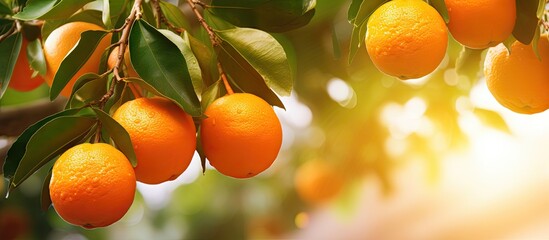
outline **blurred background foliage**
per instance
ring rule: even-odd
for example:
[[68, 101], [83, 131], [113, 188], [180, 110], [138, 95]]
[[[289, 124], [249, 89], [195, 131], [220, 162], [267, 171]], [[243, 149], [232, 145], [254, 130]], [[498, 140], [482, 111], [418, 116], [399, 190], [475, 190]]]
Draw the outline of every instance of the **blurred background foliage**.
[[[288, 32], [273, 34], [284, 46], [297, 66], [295, 86], [291, 97], [282, 98], [288, 111], [277, 110], [284, 125], [284, 145], [278, 159], [268, 171], [252, 179], [240, 180], [225, 177], [214, 171], [207, 171], [201, 176], [197, 158], [182, 180], [160, 186], [139, 186], [140, 192], [128, 214], [119, 222], [109, 227], [90, 231], [69, 225], [60, 219], [52, 208], [44, 212], [40, 208], [40, 193], [44, 171], [34, 175], [7, 199], [0, 199], [0, 239], [14, 239], [10, 236], [34, 239], [259, 239], [286, 238], [308, 224], [308, 213], [319, 207], [331, 206], [343, 217], [349, 216], [360, 203], [355, 200], [360, 183], [368, 176], [374, 176], [380, 180], [384, 194], [392, 195], [391, 175], [395, 169], [409, 161], [420, 161], [428, 169], [426, 178], [435, 183], [438, 178], [441, 153], [467, 148], [468, 140], [459, 125], [459, 115], [474, 114], [481, 122], [503, 131], [509, 131], [503, 119], [491, 110], [474, 108], [467, 96], [481, 77], [482, 51], [465, 50], [451, 38], [446, 58], [436, 71], [424, 78], [404, 82], [380, 73], [370, 61], [365, 48], [361, 47], [350, 65], [347, 58], [352, 28], [347, 19], [347, 10], [351, 1], [318, 0], [314, 17], [306, 27]], [[340, 175], [342, 183], [338, 195], [319, 203], [304, 201], [296, 192], [295, 175], [302, 164], [314, 160], [325, 162]], [[49, 89], [44, 86], [30, 93], [19, 93], [9, 90], [0, 102], [0, 114], [46, 99]], [[7, 143], [11, 138], [0, 137], [0, 146]]]

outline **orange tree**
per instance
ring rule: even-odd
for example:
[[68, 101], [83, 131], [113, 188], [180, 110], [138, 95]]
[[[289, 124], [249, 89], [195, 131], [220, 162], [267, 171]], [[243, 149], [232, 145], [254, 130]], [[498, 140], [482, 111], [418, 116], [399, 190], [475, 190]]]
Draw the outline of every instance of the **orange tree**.
[[[316, 146], [297, 142], [293, 154], [299, 163], [313, 159], [324, 159], [345, 176], [344, 181], [373, 173], [389, 186], [387, 176], [394, 165], [388, 153], [382, 150], [389, 131], [378, 118], [387, 102], [405, 103], [413, 97], [421, 97], [430, 101], [425, 113], [440, 128], [458, 129], [456, 100], [466, 95], [482, 74], [485, 49], [501, 42], [510, 50], [516, 41], [533, 49], [531, 56], [544, 56], [537, 47], [543, 32], [547, 31], [544, 0], [505, 1], [383, 0], [322, 1], [306, 0], [284, 1], [251, 0], [241, 1], [218, 0], [206, 1], [125, 1], [1, 0], [0, 8], [0, 100], [18, 76], [15, 66], [22, 51], [26, 52], [29, 68], [49, 82], [49, 100], [66, 99], [66, 104], [51, 115], [37, 121], [20, 133], [4, 159], [3, 174], [9, 180], [8, 191], [12, 192], [39, 169], [51, 167], [58, 157], [68, 149], [86, 142], [105, 142], [116, 146], [134, 166], [140, 166], [129, 132], [111, 116], [121, 105], [137, 98], [156, 96], [168, 99], [195, 119], [197, 136], [196, 147], [201, 156], [203, 168], [208, 156], [203, 153], [200, 137], [202, 123], [209, 105], [226, 94], [243, 92], [255, 95], [272, 106], [284, 107], [279, 97], [295, 91], [314, 114], [313, 124], [321, 127], [325, 141]], [[408, 15], [417, 5], [426, 10], [433, 21], [444, 22], [449, 30], [448, 40], [430, 34], [432, 29], [416, 33], [414, 22], [425, 19]], [[341, 79], [362, 97], [358, 102], [333, 102], [325, 92], [325, 87], [333, 77]], [[100, 28], [83, 30], [67, 48], [69, 38], [63, 38], [48, 48], [48, 38], [68, 23], [92, 23]], [[431, 165], [436, 165], [436, 151], [431, 149], [429, 137], [411, 133], [408, 137], [413, 144], [412, 153], [419, 152], [425, 155]], [[479, 117], [504, 129], [505, 125], [497, 114], [485, 109], [473, 109]], [[404, 78], [425, 76], [429, 81], [419, 88], [382, 73]], [[50, 205], [48, 175], [43, 188], [42, 206], [47, 209]], [[335, 28], [339, 25], [338, 11], [347, 9], [346, 20], [350, 30]], [[459, 130], [446, 133], [454, 137], [447, 146], [458, 145], [464, 136]], [[458, 82], [442, 81], [450, 69], [458, 73]], [[445, 60], [429, 46], [434, 42], [447, 55]], [[51, 60], [49, 51], [57, 48], [67, 52]], [[420, 75], [398, 72], [425, 69]], [[92, 59], [95, 63], [91, 70], [81, 71]], [[391, 65], [391, 72], [385, 71], [378, 62]], [[406, 6], [411, 10], [403, 12], [391, 5]], [[293, 215], [297, 209], [280, 207]], [[382, 35], [388, 29], [395, 34]], [[375, 29], [382, 29], [381, 34], [375, 34]], [[57, 61], [54, 68], [50, 66], [52, 61]], [[325, 43], [326, 35], [332, 44]], [[277, 180], [273, 185], [286, 182]], [[432, 59], [421, 58], [433, 55]]]

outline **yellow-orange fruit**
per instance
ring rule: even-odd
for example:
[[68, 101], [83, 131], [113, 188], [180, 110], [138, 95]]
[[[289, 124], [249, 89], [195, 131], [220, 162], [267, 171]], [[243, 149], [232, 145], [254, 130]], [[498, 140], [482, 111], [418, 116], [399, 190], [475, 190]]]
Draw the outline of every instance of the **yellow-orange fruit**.
[[132, 166], [124, 154], [112, 146], [104, 143], [98, 143], [94, 144], [84, 143], [71, 148], [61, 155], [54, 165], [50, 185], [50, 194], [53, 205], [57, 213], [66, 221], [72, 224], [88, 228], [105, 227], [117, 221], [123, 217], [132, 204], [135, 196], [136, 180]]
[[519, 113], [530, 114], [542, 112], [549, 108], [549, 40], [547, 35], [542, 35], [538, 43], [539, 60], [534, 51], [532, 45], [525, 45], [516, 41], [511, 45], [510, 54], [506, 47], [502, 44], [489, 49], [485, 59], [484, 70], [487, 86], [491, 93], [500, 104], [513, 111]]
[[307, 162], [298, 168], [297, 172], [295, 174], [294, 182], [297, 193], [305, 202], [312, 204], [319, 204], [327, 202], [337, 196], [340, 192], [343, 186], [343, 179], [341, 174], [332, 166], [320, 160], [313, 160]]
[[254, 176], [262, 172], [272, 165], [278, 154], [282, 141], [282, 130], [281, 125], [272, 107], [262, 99], [254, 95], [246, 93], [236, 93], [221, 97], [208, 106], [205, 112], [207, 118], [202, 121], [201, 130], [201, 140], [204, 152], [211, 165], [222, 174], [236, 178], [246, 178]]
[[125, 103], [118, 108], [112, 117], [123, 126], [129, 134], [133, 145], [137, 160], [137, 165], [135, 169], [136, 176], [138, 181], [149, 184], [156, 184], [175, 179], [185, 171], [189, 165], [191, 161], [196, 148], [196, 129], [192, 117], [185, 112], [173, 102], [164, 98], [157, 97], [153, 98], [139, 98]]
[[403, 80], [422, 77], [434, 71], [443, 59], [446, 52], [448, 41], [448, 36], [446, 24], [442, 18], [435, 9], [423, 1], [419, 0], [394, 0], [384, 4], [373, 12], [367, 23], [367, 31], [365, 40], [367, 51], [373, 63], [378, 69], [386, 74], [397, 77]]
[[448, 24], [449, 31], [456, 40], [463, 45], [475, 49], [481, 49], [497, 45], [502, 42], [510, 36], [514, 28], [516, 17], [516, 0], [445, 0], [450, 20]]

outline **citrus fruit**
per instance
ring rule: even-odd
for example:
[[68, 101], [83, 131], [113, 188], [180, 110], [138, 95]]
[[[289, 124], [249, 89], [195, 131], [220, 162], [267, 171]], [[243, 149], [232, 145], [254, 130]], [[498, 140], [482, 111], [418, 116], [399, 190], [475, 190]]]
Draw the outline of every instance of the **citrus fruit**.
[[132, 166], [124, 154], [112, 146], [104, 143], [98, 143], [94, 144], [84, 143], [71, 148], [61, 155], [53, 166], [50, 184], [50, 194], [53, 205], [57, 213], [67, 222], [86, 228], [92, 228], [108, 226], [122, 218], [133, 203], [136, 185], [136, 179]]
[[367, 31], [365, 40], [367, 51], [373, 63], [378, 69], [386, 74], [403, 79], [418, 78], [426, 75], [434, 71], [438, 66], [444, 57], [446, 52], [448, 41], [447, 28], [444, 21], [435, 9], [426, 3], [420, 0], [394, 0], [384, 4], [373, 12], [367, 23]]
[[189, 165], [193, 157], [196, 147], [196, 129], [192, 117], [185, 112], [177, 105], [171, 101], [164, 98], [157, 97], [153, 98], [139, 98], [126, 102], [117, 109], [113, 116], [129, 133], [137, 159], [137, 167], [135, 167], [136, 176], [138, 181], [149, 184], [156, 184], [175, 179], [185, 171]]
[[448, 24], [448, 28], [453, 37], [461, 44], [470, 48], [476, 49], [480, 49], [494, 46], [502, 42], [510, 36], [514, 28], [516, 17], [516, 0], [445, 0], [450, 20]]
[[[124, 54], [124, 65], [127, 72], [127, 76], [130, 77], [139, 77], [139, 76], [131, 64], [130, 59], [129, 52], [126, 48], [126, 50]], [[109, 68], [113, 68], [115, 66], [118, 56], [118, 51], [119, 47], [118, 46], [113, 49], [108, 58], [108, 59], [107, 63]]]
[[[82, 22], [72, 22], [65, 24], [51, 32], [51, 33], [44, 42], [43, 50], [47, 67], [47, 72], [45, 78], [46, 82], [51, 86], [54, 78], [64, 58], [79, 41], [81, 33], [90, 30], [105, 30], [101, 27], [92, 23]], [[80, 76], [86, 73], [98, 73], [99, 67], [101, 60], [102, 53], [106, 50], [110, 43], [111, 35], [109, 34], [101, 40], [93, 53], [72, 78], [61, 92], [61, 96], [69, 97], [71, 93], [74, 84]]]
[[217, 169], [222, 174], [236, 178], [246, 178], [254, 176], [262, 172], [272, 165], [280, 149], [282, 141], [282, 130], [281, 125], [272, 107], [262, 99], [254, 95], [246, 93], [234, 93], [217, 99], [207, 107], [205, 114], [207, 118], [202, 121], [201, 130], [201, 140], [204, 153], [211, 165]]
[[488, 88], [497, 101], [506, 108], [518, 113], [530, 114], [542, 112], [549, 108], [549, 40], [547, 35], [542, 35], [539, 40], [538, 44], [539, 60], [534, 51], [532, 45], [524, 45], [516, 40], [511, 46], [510, 53], [504, 45], [500, 44], [489, 49], [486, 56], [484, 66], [484, 71]]
[[30, 67], [29, 62], [27, 56], [27, 51], [28, 41], [25, 39], [23, 39], [21, 47], [15, 66], [13, 70], [12, 76], [8, 86], [9, 87], [15, 90], [22, 92], [30, 91], [35, 89], [45, 82], [43, 78], [38, 75], [33, 77], [34, 70]]
[[334, 198], [341, 191], [343, 184], [343, 179], [340, 173], [331, 165], [321, 160], [311, 160], [300, 166], [295, 174], [294, 182], [297, 193], [304, 201], [313, 204], [319, 204], [324, 203]]

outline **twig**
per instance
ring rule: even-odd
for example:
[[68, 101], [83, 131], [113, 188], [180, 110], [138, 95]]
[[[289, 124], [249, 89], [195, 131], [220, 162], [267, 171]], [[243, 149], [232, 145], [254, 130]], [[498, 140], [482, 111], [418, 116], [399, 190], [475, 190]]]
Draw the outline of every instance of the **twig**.
[[[193, 0], [187, 0], [188, 3], [193, 11], [199, 22], [202, 26], [207, 32], [211, 43], [214, 48], [218, 48], [221, 46], [222, 42], [217, 36], [213, 30], [206, 22], [204, 18], [200, 12], [197, 8], [196, 5], [198, 5], [205, 8], [205, 4], [199, 1]], [[221, 64], [218, 59], [217, 65], [218, 71], [223, 81], [225, 87], [228, 94], [233, 94], [234, 92], [231, 87], [227, 79], [227, 77], [223, 69], [222, 64]]]
[[174, 25], [170, 22], [168, 20], [164, 14], [160, 6], [160, 4], [158, 0], [151, 0], [151, 1], [153, 5], [153, 9], [155, 9], [155, 12], [157, 20], [157, 24], [159, 27], [161, 23], [165, 24], [167, 27], [176, 32], [180, 34], [186, 31], [184, 28], [181, 28]]

